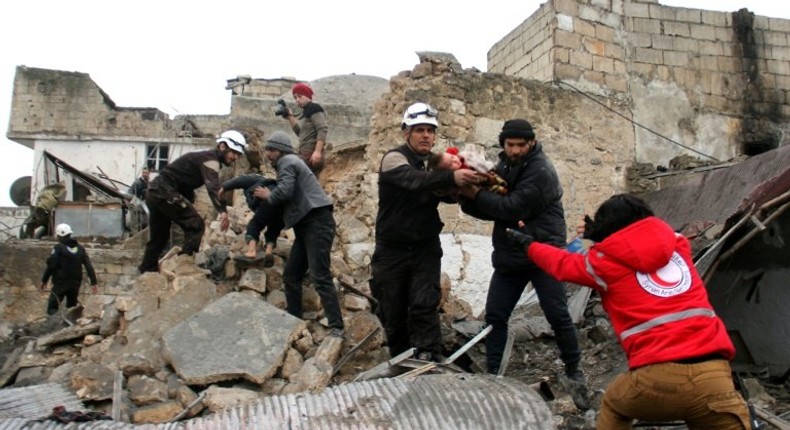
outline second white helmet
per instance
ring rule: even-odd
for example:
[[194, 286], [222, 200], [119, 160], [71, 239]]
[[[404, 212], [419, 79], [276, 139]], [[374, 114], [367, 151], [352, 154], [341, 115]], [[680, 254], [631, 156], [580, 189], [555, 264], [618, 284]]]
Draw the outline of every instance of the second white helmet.
[[409, 106], [404, 113], [401, 128], [405, 129], [414, 125], [421, 124], [427, 124], [435, 126], [433, 127], [438, 127], [438, 123], [437, 119], [438, 113], [436, 109], [425, 103], [421, 102], [417, 102]]
[[64, 237], [72, 234], [73, 233], [71, 228], [68, 224], [62, 223], [58, 225], [57, 224], [55, 231], [57, 237]]
[[241, 154], [244, 154], [247, 146], [246, 140], [243, 135], [239, 132], [235, 130], [229, 130], [222, 133], [216, 142], [218, 143], [225, 143], [228, 148], [232, 150]]

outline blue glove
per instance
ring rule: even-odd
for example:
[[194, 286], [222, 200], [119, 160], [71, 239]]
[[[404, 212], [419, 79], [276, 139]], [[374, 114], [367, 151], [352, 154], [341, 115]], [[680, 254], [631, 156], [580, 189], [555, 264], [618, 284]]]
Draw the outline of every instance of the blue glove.
[[517, 230], [511, 228], [507, 228], [506, 232], [511, 242], [520, 246], [526, 251], [531, 243], [534, 242], [534, 238], [527, 234]]

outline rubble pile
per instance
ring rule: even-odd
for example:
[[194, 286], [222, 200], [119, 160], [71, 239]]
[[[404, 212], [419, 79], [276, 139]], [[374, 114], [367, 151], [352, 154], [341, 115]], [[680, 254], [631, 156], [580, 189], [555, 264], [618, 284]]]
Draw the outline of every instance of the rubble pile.
[[[350, 381], [360, 374], [389, 359], [380, 324], [371, 310], [370, 292], [365, 283], [343, 286], [354, 278], [341, 274], [340, 295], [347, 329], [344, 339], [329, 336], [318, 296], [311, 287], [305, 288], [305, 317], [303, 321], [284, 313], [285, 301], [281, 283], [283, 255], [287, 255], [288, 240], [284, 239], [278, 247], [277, 264], [270, 268], [241, 267], [230, 257], [225, 263], [226, 270], [239, 276], [212, 281], [212, 271], [199, 267], [192, 256], [169, 256], [163, 261], [161, 273], [142, 274], [128, 296], [89, 296], [79, 317], [66, 312], [17, 330], [3, 345], [3, 385], [17, 387], [58, 381], [69, 387], [90, 409], [110, 415], [114, 398], [121, 399], [121, 419], [133, 423], [164, 423], [214, 413], [271, 395], [320, 391], [327, 387]], [[576, 393], [558, 376], [563, 368], [547, 325], [537, 304], [519, 306], [512, 321], [515, 342], [506, 376], [532, 385], [548, 402], [558, 429], [594, 429], [595, 413], [604, 387], [613, 376], [625, 369], [626, 363], [597, 298], [593, 294], [586, 306], [579, 333], [583, 351], [582, 365], [588, 379], [588, 393]], [[472, 315], [468, 304], [453, 297], [446, 275], [443, 284], [442, 320], [445, 348], [450, 354], [482, 329], [483, 323]], [[786, 386], [752, 378], [746, 379], [753, 402], [777, 414], [790, 409]], [[456, 363], [465, 372], [482, 372], [484, 341], [471, 347]], [[572, 287], [569, 292], [575, 296], [583, 289]], [[118, 393], [117, 382], [120, 378], [122, 389]]]

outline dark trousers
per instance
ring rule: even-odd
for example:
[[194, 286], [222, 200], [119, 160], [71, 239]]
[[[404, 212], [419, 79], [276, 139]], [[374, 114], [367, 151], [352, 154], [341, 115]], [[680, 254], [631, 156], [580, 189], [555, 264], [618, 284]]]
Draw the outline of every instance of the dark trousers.
[[80, 287], [80, 283], [74, 284], [53, 284], [48, 300], [46, 310], [48, 315], [52, 315], [58, 312], [60, 303], [65, 297], [66, 301], [66, 307], [69, 308], [76, 306], [78, 302], [78, 298]]
[[191, 255], [198, 252], [205, 229], [205, 222], [195, 209], [193, 204], [177, 192], [165, 189], [157, 188], [149, 189], [146, 195], [146, 202], [149, 209], [149, 239], [146, 245], [142, 262], [139, 268], [139, 272], [158, 271], [158, 261], [161, 253], [167, 245], [169, 239], [171, 225], [174, 221], [184, 232], [184, 239], [181, 253]]
[[485, 315], [486, 323], [493, 326], [493, 331], [486, 337], [486, 359], [489, 373], [498, 373], [507, 339], [508, 320], [527, 284], [531, 281], [537, 295], [542, 310], [554, 333], [560, 353], [560, 357], [566, 366], [575, 365], [580, 361], [581, 356], [578, 344], [577, 333], [568, 309], [564, 284], [537, 268], [533, 268], [513, 272], [503, 273], [495, 270], [492, 276], [487, 296]]
[[372, 270], [371, 291], [379, 303], [379, 317], [385, 329], [390, 355], [395, 356], [413, 347], [419, 351], [427, 351], [437, 355], [442, 353], [440, 321], [438, 307], [441, 298], [440, 283], [442, 249], [438, 237], [429, 241], [406, 245], [397, 245], [377, 243], [371, 262]]
[[297, 317], [302, 318], [302, 283], [308, 270], [313, 285], [320, 297], [330, 328], [337, 328], [342, 329], [344, 326], [336, 288], [333, 281], [330, 266], [330, 255], [336, 227], [331, 205], [314, 209], [305, 216], [300, 222], [293, 226], [295, 237], [283, 274], [283, 280], [286, 298], [286, 309], [288, 313]]
[[275, 245], [278, 238], [284, 227], [282, 207], [270, 205], [267, 201], [263, 200], [258, 205], [255, 210], [253, 217], [248, 224], [245, 236], [245, 241], [248, 242], [251, 240], [259, 241], [260, 234], [265, 228], [264, 239], [266, 244], [271, 243]]

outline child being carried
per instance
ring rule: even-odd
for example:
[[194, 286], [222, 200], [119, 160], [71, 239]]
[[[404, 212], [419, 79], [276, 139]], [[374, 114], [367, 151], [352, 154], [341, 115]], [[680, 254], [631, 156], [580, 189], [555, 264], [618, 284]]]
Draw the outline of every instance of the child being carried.
[[480, 186], [487, 189], [492, 192], [502, 195], [507, 194], [507, 184], [504, 179], [494, 172], [495, 163], [486, 159], [482, 151], [477, 146], [471, 145], [466, 145], [462, 151], [455, 147], [448, 147], [445, 152], [432, 154], [429, 158], [427, 165], [429, 170], [450, 170], [467, 169], [475, 171], [481, 179]]

